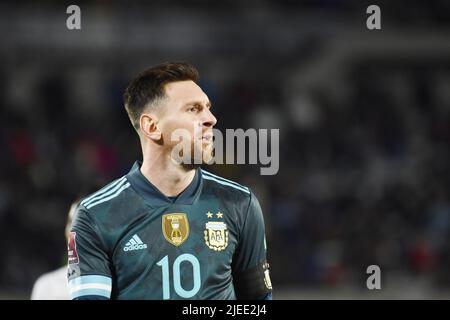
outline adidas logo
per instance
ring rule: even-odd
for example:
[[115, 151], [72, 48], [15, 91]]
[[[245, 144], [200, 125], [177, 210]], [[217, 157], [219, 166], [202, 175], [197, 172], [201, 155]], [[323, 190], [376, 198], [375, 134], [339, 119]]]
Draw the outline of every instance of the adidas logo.
[[123, 249], [124, 251], [128, 251], [146, 249], [147, 247], [147, 245], [143, 243], [141, 239], [135, 234], [132, 238], [128, 241]]

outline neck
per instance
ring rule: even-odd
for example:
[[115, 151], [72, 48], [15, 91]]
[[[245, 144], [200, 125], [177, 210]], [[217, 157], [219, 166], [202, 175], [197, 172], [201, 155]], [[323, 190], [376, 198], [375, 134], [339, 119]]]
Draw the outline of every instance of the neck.
[[191, 183], [195, 175], [195, 168], [190, 168], [175, 164], [170, 157], [170, 155], [159, 154], [145, 155], [143, 161], [141, 168], [141, 173], [160, 191], [166, 196], [177, 196]]

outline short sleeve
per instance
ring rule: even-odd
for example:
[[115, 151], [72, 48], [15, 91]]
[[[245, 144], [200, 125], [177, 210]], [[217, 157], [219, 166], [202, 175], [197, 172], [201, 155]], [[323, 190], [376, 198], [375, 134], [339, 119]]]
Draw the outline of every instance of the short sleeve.
[[79, 207], [75, 215], [68, 241], [68, 282], [71, 299], [89, 299], [110, 298], [111, 294], [112, 282], [109, 256], [99, 234], [97, 227], [87, 211]]
[[251, 193], [250, 201], [244, 223], [239, 238], [239, 243], [233, 258], [232, 268], [236, 294], [238, 298], [258, 299], [264, 297], [267, 293], [271, 292], [271, 285], [269, 276], [268, 265], [266, 258], [266, 246], [264, 217], [259, 203], [255, 195]]

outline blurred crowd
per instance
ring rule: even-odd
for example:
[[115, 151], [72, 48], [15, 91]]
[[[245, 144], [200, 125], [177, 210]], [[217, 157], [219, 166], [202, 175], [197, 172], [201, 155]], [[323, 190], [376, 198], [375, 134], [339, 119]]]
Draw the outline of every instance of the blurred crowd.
[[[212, 61], [203, 59], [206, 55], [187, 54], [178, 56], [199, 67], [202, 86], [213, 103], [213, 111], [218, 118], [218, 128], [280, 128], [280, 170], [276, 176], [260, 176], [258, 165], [214, 165], [209, 170], [249, 186], [259, 198], [266, 218], [267, 240], [274, 286], [365, 286], [366, 267], [377, 263], [386, 277], [386, 285], [400, 277], [412, 280], [424, 279], [434, 287], [450, 288], [450, 60], [382, 58], [361, 58], [350, 63], [333, 79], [298, 88], [292, 73], [302, 72], [301, 58], [309, 59], [322, 49], [314, 40], [307, 48], [300, 46], [283, 51], [277, 49], [254, 56], [246, 52], [244, 57], [226, 52], [211, 52]], [[0, 236], [0, 289], [30, 290], [34, 280], [42, 273], [65, 264], [64, 226], [71, 201], [86, 192], [126, 173], [136, 159], [141, 159], [139, 142], [122, 105], [122, 93], [132, 75], [142, 70], [143, 65], [121, 56], [112, 59], [76, 58], [69, 63], [56, 62], [50, 57], [25, 59], [24, 52], [13, 55], [3, 54], [6, 61], [0, 68]], [[149, 55], [147, 66], [166, 60], [160, 51], [156, 58]]]

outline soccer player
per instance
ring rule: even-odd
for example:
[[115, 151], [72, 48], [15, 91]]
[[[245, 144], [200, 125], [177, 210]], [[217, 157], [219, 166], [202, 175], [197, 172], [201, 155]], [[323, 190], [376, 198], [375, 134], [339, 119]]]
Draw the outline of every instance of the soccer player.
[[69, 238], [69, 261], [68, 273], [69, 287], [72, 299], [271, 299], [272, 289], [266, 257], [266, 246], [263, 215], [257, 199], [249, 188], [201, 169], [199, 165], [178, 162], [173, 159], [173, 150], [179, 141], [172, 141], [172, 135], [176, 129], [182, 129], [189, 133], [190, 152], [183, 149], [184, 155], [207, 163], [211, 159], [213, 150], [213, 128], [217, 121], [210, 109], [211, 104], [207, 96], [197, 84], [199, 72], [192, 66], [185, 63], [165, 63], [151, 68], [138, 75], [128, 86], [124, 95], [125, 107], [133, 126], [139, 135], [144, 161], [136, 161], [130, 172], [83, 199], [79, 205]]

